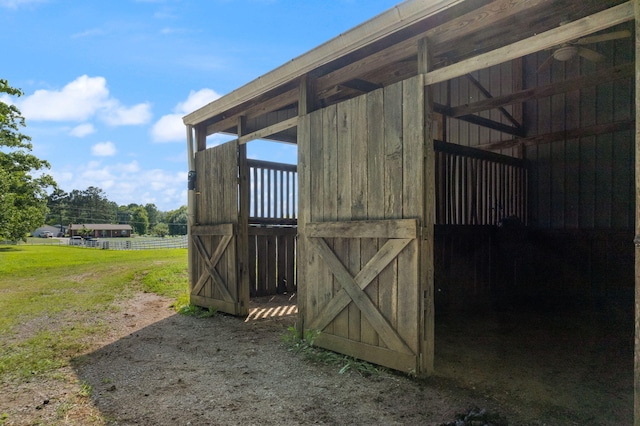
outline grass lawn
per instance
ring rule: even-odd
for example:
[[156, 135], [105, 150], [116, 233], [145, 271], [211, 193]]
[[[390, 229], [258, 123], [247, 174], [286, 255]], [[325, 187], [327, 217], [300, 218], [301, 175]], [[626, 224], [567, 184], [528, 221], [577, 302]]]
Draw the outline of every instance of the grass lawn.
[[176, 304], [188, 304], [187, 249], [171, 249], [124, 251], [93, 250], [64, 246], [0, 246], [0, 355], [0, 382], [21, 381], [37, 375], [54, 374], [56, 369], [68, 363], [70, 358], [84, 351], [88, 343], [87, 337], [106, 330], [106, 325], [100, 318], [100, 312], [114, 308], [116, 300], [130, 297], [137, 291], [148, 291], [177, 299]]

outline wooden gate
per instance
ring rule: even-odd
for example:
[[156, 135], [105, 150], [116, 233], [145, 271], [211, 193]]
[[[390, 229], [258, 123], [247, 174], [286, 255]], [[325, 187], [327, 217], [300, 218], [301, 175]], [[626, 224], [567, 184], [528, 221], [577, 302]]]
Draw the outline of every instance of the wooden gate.
[[246, 229], [238, 226], [239, 216], [239, 191], [238, 187], [239, 173], [239, 151], [237, 142], [231, 142], [196, 153], [195, 163], [197, 172], [196, 191], [195, 224], [191, 227], [189, 252], [193, 262], [192, 275], [190, 279], [190, 302], [195, 305], [214, 308], [220, 311], [236, 315], [248, 315], [248, 284], [242, 285], [243, 279], [242, 272], [243, 259], [242, 251], [238, 250], [239, 238], [243, 237], [238, 231], [246, 233]]
[[298, 302], [303, 330], [320, 331], [316, 341], [319, 346], [402, 371], [420, 374], [431, 372], [433, 363], [433, 349], [425, 336], [432, 336], [432, 288], [423, 277], [421, 256], [430, 251], [421, 236], [433, 234], [425, 230], [425, 141], [424, 92], [422, 80], [419, 76], [301, 117], [298, 129], [300, 194], [299, 198], [298, 285]]

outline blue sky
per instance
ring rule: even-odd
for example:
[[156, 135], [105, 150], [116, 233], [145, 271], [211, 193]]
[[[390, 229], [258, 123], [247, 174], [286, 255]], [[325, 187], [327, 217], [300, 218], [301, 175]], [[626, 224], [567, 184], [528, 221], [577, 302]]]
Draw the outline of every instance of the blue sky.
[[[187, 159], [185, 131], [181, 117], [349, 29], [393, 7], [399, 0], [84, 0], [0, 0], [0, 77], [26, 93], [20, 98], [3, 97], [1, 101], [17, 104], [28, 123], [23, 133], [31, 136], [35, 155], [50, 162], [50, 173], [65, 192], [95, 186], [104, 190], [110, 200], [122, 205], [154, 203], [165, 212], [186, 204]], [[258, 142], [249, 144], [249, 157], [296, 163], [296, 146]]]

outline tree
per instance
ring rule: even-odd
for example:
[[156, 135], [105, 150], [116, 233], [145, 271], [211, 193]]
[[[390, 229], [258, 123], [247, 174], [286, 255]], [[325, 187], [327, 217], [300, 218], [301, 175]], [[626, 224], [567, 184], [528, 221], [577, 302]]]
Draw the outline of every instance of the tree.
[[169, 227], [169, 231], [170, 235], [187, 235], [187, 206], [182, 206], [176, 210], [169, 211], [166, 215], [165, 220]]
[[118, 207], [116, 203], [108, 200], [106, 194], [101, 188], [90, 186], [85, 191], [75, 190], [71, 191], [67, 199], [67, 218], [69, 223], [112, 223], [116, 222]]
[[[31, 138], [20, 131], [22, 127], [26, 127], [25, 121], [16, 105], [10, 105], [0, 100], [0, 240], [26, 240], [27, 233], [44, 224], [47, 211], [47, 189], [56, 187], [56, 183], [50, 175], [41, 172], [50, 168], [49, 163], [36, 157], [29, 153], [32, 149]], [[24, 92], [10, 86], [7, 80], [0, 79], [0, 94], [4, 93], [10, 96], [22, 96]]]
[[160, 222], [160, 213], [155, 204], [151, 203], [147, 203], [144, 207], [147, 212], [149, 223], [150, 228], [151, 228], [155, 227], [158, 222]]
[[149, 226], [149, 222], [147, 212], [144, 207], [138, 206], [140, 207], [136, 207], [132, 210], [131, 221], [131, 225], [134, 230], [138, 235], [142, 235], [146, 234]]
[[169, 228], [167, 224], [162, 222], [157, 224], [152, 228], [152, 234], [156, 236], [163, 237], [164, 237], [169, 234]]

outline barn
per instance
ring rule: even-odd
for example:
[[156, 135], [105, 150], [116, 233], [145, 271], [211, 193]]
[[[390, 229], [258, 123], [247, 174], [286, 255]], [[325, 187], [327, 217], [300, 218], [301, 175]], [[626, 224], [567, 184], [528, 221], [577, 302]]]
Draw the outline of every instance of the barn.
[[[533, 310], [552, 316], [580, 309], [611, 312], [639, 321], [633, 290], [639, 288], [634, 268], [638, 215], [636, 205], [638, 193], [636, 80], [639, 75], [636, 40], [640, 1], [600, 0], [454, 0], [406, 1], [184, 117], [189, 155], [189, 257], [191, 302], [244, 316], [251, 296], [296, 291], [300, 330], [319, 330], [319, 346], [399, 370], [427, 377], [434, 372], [435, 328], [440, 312], [512, 311]], [[287, 165], [247, 159], [247, 144], [256, 139], [298, 145], [298, 164]], [[236, 135], [236, 140], [209, 148], [207, 138], [218, 133]], [[635, 339], [635, 390], [640, 386], [638, 339]], [[639, 392], [635, 391], [636, 423], [640, 422]]]

